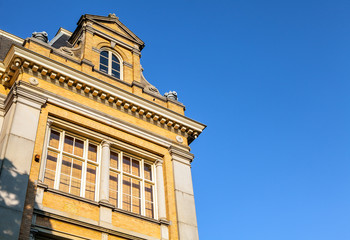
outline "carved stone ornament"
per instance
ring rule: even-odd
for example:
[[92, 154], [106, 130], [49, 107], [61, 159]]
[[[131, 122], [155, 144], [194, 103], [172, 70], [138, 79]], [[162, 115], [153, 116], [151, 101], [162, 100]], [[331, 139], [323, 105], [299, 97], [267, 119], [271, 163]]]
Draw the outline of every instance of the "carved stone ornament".
[[32, 77], [28, 79], [30, 80], [29, 81], [31, 85], [37, 86], [39, 83], [38, 79], [37, 79], [33, 77]]
[[155, 87], [146, 80], [143, 74], [143, 68], [141, 68], [141, 83], [144, 87], [145, 90], [149, 90], [148, 91], [160, 96], [161, 96], [161, 95], [156, 87]]
[[85, 40], [85, 35], [84, 32], [81, 36], [79, 41], [78, 42], [78, 47], [71, 48], [69, 47], [60, 47], [59, 50], [62, 53], [68, 55], [72, 57], [76, 57], [80, 59], [82, 56], [82, 52], [84, 48]]
[[48, 34], [44, 31], [42, 32], [34, 32], [32, 33], [32, 37], [37, 39], [46, 43], [48, 42]]
[[178, 100], [177, 92], [173, 91], [168, 91], [170, 92], [167, 92], [163, 95], [169, 99], [174, 100]]
[[183, 138], [181, 136], [177, 135], [176, 138], [176, 139], [179, 143], [183, 143]]

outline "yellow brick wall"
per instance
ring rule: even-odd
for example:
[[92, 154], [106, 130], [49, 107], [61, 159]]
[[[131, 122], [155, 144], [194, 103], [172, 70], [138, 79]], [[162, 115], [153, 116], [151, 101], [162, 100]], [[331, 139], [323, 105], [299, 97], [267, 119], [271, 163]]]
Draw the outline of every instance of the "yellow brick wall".
[[[164, 176], [166, 199], [167, 213], [168, 219], [173, 223], [169, 227], [169, 231], [170, 239], [177, 239], [176, 210], [171, 158], [168, 152], [168, 150], [158, 145], [103, 124], [53, 105], [49, 104], [42, 109], [35, 147], [34, 154], [41, 154], [44, 140], [47, 117], [51, 115], [58, 116], [68, 122], [72, 122], [100, 133], [112, 136], [116, 136], [120, 140], [131, 143], [136, 146], [154, 152], [164, 155]], [[99, 210], [98, 206], [60, 195], [50, 192], [44, 192], [43, 205], [50, 208], [65, 212], [73, 216], [75, 215], [91, 219], [98, 222], [99, 216]], [[117, 212], [113, 212], [112, 217], [112, 221], [113, 225], [122, 228], [155, 237], [160, 237], [160, 228], [159, 224], [154, 223], [121, 213]], [[39, 175], [40, 163], [35, 162], [33, 158], [30, 177], [30, 181], [35, 182]], [[64, 230], [74, 234], [70, 227]], [[32, 201], [34, 201], [34, 195], [31, 195]], [[62, 226], [58, 224], [57, 226]]]
[[[139, 137], [102, 123], [95, 120], [67, 110], [52, 104], [46, 104], [41, 112], [34, 150], [34, 154], [42, 154], [46, 128], [46, 123], [49, 116], [55, 116], [67, 121], [122, 141], [150, 152], [156, 153], [163, 157], [164, 163], [164, 177], [167, 217], [171, 224], [169, 228], [169, 236], [171, 240], [178, 240], [177, 220], [172, 163], [168, 149]], [[86, 97], [45, 80], [37, 76], [39, 83], [38, 87], [100, 111], [176, 142], [177, 134], [161, 127], [118, 110], [113, 107]], [[47, 49], [34, 42], [27, 42], [25, 47], [47, 57], [102, 80], [176, 112], [184, 115], [184, 108], [171, 102], [165, 102], [144, 93], [136, 86], [130, 87], [92, 70], [91, 66], [78, 64], [53, 53]], [[43, 205], [50, 208], [64, 212], [71, 216], [79, 216], [95, 221], [99, 221], [99, 206], [51, 192], [45, 191], [43, 201]], [[117, 227], [151, 236], [160, 239], [160, 225], [156, 223], [118, 212], [112, 212], [112, 224]], [[55, 219], [38, 216], [36, 224], [72, 234], [93, 239], [101, 239], [101, 232], [74, 225]], [[116, 46], [114, 50], [122, 56], [123, 60], [133, 65], [132, 69], [124, 65], [124, 81], [130, 84], [134, 81], [140, 81], [140, 56], [120, 46]], [[85, 45], [83, 51], [83, 58], [88, 59], [98, 68], [99, 64], [99, 54], [91, 49], [111, 46], [107, 41], [98, 36], [87, 33]], [[28, 191], [26, 203], [29, 207], [25, 209], [25, 221], [31, 221], [35, 192], [35, 184]], [[35, 162], [33, 157], [31, 170], [29, 178], [31, 183], [35, 183], [38, 179], [41, 161], [46, 156], [41, 156], [40, 163]], [[17, 78], [23, 81], [29, 82], [30, 74], [24, 73]], [[112, 36], [130, 45], [135, 44], [117, 35]], [[23, 232], [29, 232], [30, 224], [22, 225]], [[7, 94], [9, 90], [0, 85], [0, 93]], [[93, 26], [107, 34], [112, 34], [107, 30], [97, 26]], [[109, 234], [108, 239], [124, 239]], [[117, 26], [110, 25], [108, 26], [122, 32]], [[187, 141], [185, 137], [183, 145], [187, 146]]]

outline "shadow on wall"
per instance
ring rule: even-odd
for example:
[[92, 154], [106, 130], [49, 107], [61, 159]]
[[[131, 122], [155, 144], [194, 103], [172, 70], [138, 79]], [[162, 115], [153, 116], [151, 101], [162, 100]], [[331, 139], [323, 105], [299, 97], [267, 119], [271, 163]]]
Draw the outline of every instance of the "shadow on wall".
[[[25, 203], [26, 195], [31, 194], [33, 201], [28, 202], [34, 202], [34, 196], [35, 186], [33, 182], [29, 181], [29, 175], [26, 173], [20, 173], [12, 163], [10, 160], [5, 158], [6, 159], [2, 159], [2, 167], [0, 170], [0, 217], [0, 239], [22, 239], [19, 235], [21, 227], [21, 222], [28, 226], [22, 226], [23, 230], [27, 231], [27, 237], [29, 234], [31, 224], [31, 217], [33, 206], [33, 204]], [[25, 213], [30, 219], [26, 219], [26, 216], [23, 215], [23, 211], [26, 209]]]

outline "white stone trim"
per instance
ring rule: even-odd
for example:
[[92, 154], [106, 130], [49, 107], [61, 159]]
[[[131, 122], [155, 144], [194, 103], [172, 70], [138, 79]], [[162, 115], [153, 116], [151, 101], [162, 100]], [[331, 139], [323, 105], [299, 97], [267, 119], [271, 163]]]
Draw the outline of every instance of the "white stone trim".
[[94, 139], [96, 141], [101, 141], [104, 139], [110, 142], [111, 146], [112, 147], [116, 146], [116, 148], [129, 152], [133, 154], [136, 154], [148, 160], [155, 161], [162, 158], [160, 157], [162, 156], [155, 155], [148, 151], [146, 151], [136, 146], [131, 145], [117, 139], [108, 137], [106, 135], [100, 134], [92, 130], [87, 129], [77, 125], [58, 118], [50, 116], [49, 119], [53, 120], [53, 125], [59, 128], [66, 129], [69, 131], [78, 132], [87, 136]]
[[[32, 86], [25, 82], [20, 82], [17, 84], [17, 88], [21, 88], [23, 91], [27, 91], [47, 99], [47, 102], [60, 107], [90, 118], [124, 131], [128, 133], [157, 144], [167, 148], [173, 145], [177, 146], [177, 148], [185, 150], [189, 150], [189, 147], [182, 145], [176, 143], [176, 142], [164, 137], [142, 128], [136, 126], [127, 122], [111, 116], [107, 114], [97, 110], [73, 101], [45, 90]], [[120, 141], [119, 145], [126, 148], [131, 145], [124, 144]], [[51, 118], [57, 123], [59, 123], [59, 119]], [[131, 152], [136, 150], [130, 149]]]
[[[137, 106], [139, 110], [147, 113], [151, 113], [160, 117], [157, 121], [164, 118], [168, 120], [166, 125], [170, 127], [177, 123], [180, 129], [195, 138], [203, 131], [206, 126], [185, 116], [140, 97], [129, 92], [121, 89], [113, 85], [100, 80], [48, 58], [21, 47], [13, 46], [4, 60], [5, 66], [10, 66], [10, 62], [17, 57], [23, 59], [23, 66], [34, 68], [38, 71], [38, 68], [42, 68], [44, 72], [51, 74], [53, 72], [58, 76], [59, 74], [64, 75], [65, 79], [63, 81], [67, 81], [70, 79], [76, 81], [76, 85], [79, 84], [85, 86], [87, 93], [98, 90], [101, 94], [97, 97], [108, 95], [112, 100], [112, 102], [121, 100], [123, 104], [128, 104], [133, 106]], [[17, 69], [19, 68], [13, 65], [13, 69]]]
[[20, 44], [23, 44], [24, 41], [25, 40], [21, 38], [5, 31], [0, 29], [0, 35], [2, 35], [14, 41], [15, 41]]
[[[119, 69], [120, 77], [119, 79], [123, 81], [124, 77], [124, 63], [123, 59], [119, 53], [114, 49], [110, 47], [103, 47], [99, 50], [100, 52], [100, 56], [99, 54], [100, 59], [98, 60], [101, 60], [101, 52], [103, 51], [107, 51], [108, 53], [108, 64], [107, 69], [108, 67], [108, 72], [107, 74], [113, 77], [114, 77], [112, 74], [112, 55], [114, 55], [119, 61], [120, 71]], [[101, 62], [99, 62], [99, 67], [98, 69], [101, 73], [100, 66]]]
[[111, 224], [105, 224], [101, 225], [96, 221], [83, 217], [76, 215], [71, 214], [50, 208], [44, 206], [42, 210], [34, 210], [35, 214], [45, 216], [66, 222], [76, 225], [81, 226], [100, 231], [110, 233], [117, 236], [124, 237], [127, 239], [144, 240], [158, 240], [160, 239], [143, 234], [142, 234], [122, 228], [116, 227]]

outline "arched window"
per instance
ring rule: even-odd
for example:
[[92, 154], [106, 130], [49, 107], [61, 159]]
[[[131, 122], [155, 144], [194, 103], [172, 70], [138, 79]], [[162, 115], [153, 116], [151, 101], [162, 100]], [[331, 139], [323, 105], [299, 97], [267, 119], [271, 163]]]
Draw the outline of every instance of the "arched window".
[[105, 50], [100, 53], [100, 71], [101, 71], [119, 79], [121, 79], [121, 64], [117, 56], [110, 51], [105, 51]]

